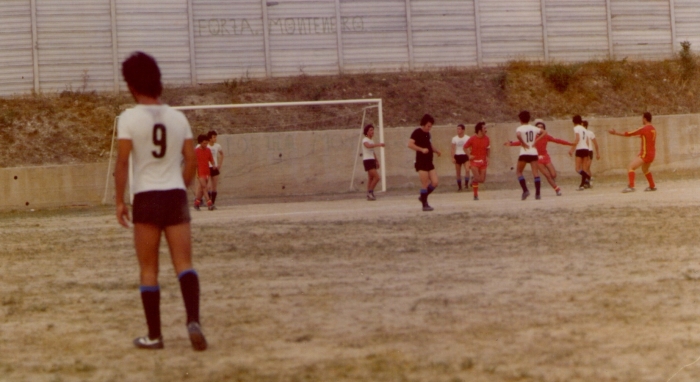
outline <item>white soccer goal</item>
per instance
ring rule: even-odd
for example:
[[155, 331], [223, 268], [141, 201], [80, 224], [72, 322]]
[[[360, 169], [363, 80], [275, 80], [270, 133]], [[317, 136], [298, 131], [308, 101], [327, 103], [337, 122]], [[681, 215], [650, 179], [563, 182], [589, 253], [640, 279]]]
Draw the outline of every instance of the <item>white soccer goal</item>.
[[[355, 180], [362, 138], [363, 126], [371, 122], [376, 128], [375, 142], [384, 143], [382, 99], [355, 99], [348, 100], [257, 103], [179, 106], [173, 107], [186, 113], [196, 136], [198, 131], [216, 130], [221, 134], [253, 133], [260, 132], [265, 133], [326, 130], [351, 130], [359, 131], [358, 149], [354, 154], [352, 172], [350, 176], [350, 189], [354, 190]], [[113, 195], [113, 166], [117, 120], [115, 119], [111, 153], [103, 200], [103, 204], [107, 203]], [[381, 192], [386, 191], [386, 172], [384, 148], [378, 148], [381, 179]]]

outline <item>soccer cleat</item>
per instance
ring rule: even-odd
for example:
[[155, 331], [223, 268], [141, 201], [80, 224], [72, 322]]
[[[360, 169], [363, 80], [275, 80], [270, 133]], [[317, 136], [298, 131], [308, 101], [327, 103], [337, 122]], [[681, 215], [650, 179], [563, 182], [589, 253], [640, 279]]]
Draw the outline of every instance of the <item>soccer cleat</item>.
[[479, 197], [478, 196], [474, 196], [473, 200], [474, 199], [476, 201], [480, 200], [479, 199]]
[[199, 323], [193, 321], [187, 324], [187, 328], [189, 336], [193, 349], [197, 351], [201, 351], [206, 350], [207, 346], [206, 340], [202, 332], [201, 327]]
[[368, 193], [367, 196], [367, 200], [370, 201], [375, 201], [376, 199], [376, 198], [373, 193]]
[[525, 191], [525, 193], [524, 191], [521, 197], [521, 200], [525, 200], [529, 197], [530, 193], [529, 191]]
[[213, 204], [207, 208], [211, 211], [212, 211], [217, 209], [215, 205]]
[[541, 194], [540, 196], [539, 194], [535, 196], [536, 201], [537, 200], [540, 200], [541, 198]]
[[591, 185], [588, 183], [584, 183], [583, 188], [587, 189], [591, 188]]
[[463, 190], [462, 187], [459, 187], [457, 191], [457, 192], [461, 192]]
[[422, 209], [424, 211], [433, 211], [434, 209], [434, 208], [427, 204], [425, 204]]
[[582, 186], [581, 186], [577, 188], [577, 191], [582, 191], [586, 189]]
[[562, 196], [562, 192], [559, 190], [557, 190], [556, 193], [557, 196]]
[[194, 205], [194, 209], [198, 211], [200, 210], [200, 206], [201, 202], [199, 200], [195, 200]]
[[647, 192], [651, 191], [655, 191], [658, 189], [654, 187], [648, 187], [643, 191]]
[[628, 193], [636, 191], [634, 190], [636, 189], [632, 187], [628, 187], [624, 189], [623, 189], [622, 193]]
[[149, 349], [151, 350], [162, 349], [164, 348], [162, 336], [155, 339], [150, 339], [148, 336], [138, 337], [138, 338], [134, 339], [133, 343], [137, 348], [142, 349]]

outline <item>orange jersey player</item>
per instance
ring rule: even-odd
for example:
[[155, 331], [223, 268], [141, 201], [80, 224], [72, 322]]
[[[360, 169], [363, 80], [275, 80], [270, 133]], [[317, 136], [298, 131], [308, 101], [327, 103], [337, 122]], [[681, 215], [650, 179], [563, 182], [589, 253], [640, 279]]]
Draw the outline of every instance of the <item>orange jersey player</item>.
[[[555, 191], [557, 196], [561, 196], [561, 189], [557, 185], [555, 181], [557, 174], [556, 170], [547, 151], [547, 144], [550, 142], [569, 146], [573, 146], [573, 143], [561, 139], [555, 138], [550, 135], [546, 135], [541, 139], [535, 142], [534, 146], [537, 150], [538, 154], [538, 167], [541, 172]], [[535, 122], [535, 126], [545, 131], [546, 127], [545, 123], [538, 118]], [[510, 141], [505, 144], [507, 146], [521, 146], [521, 141]]]
[[643, 172], [648, 181], [649, 187], [644, 191], [657, 191], [649, 168], [655, 157], [656, 129], [651, 125], [652, 115], [648, 112], [643, 113], [643, 126], [635, 131], [619, 133], [614, 129], [609, 130], [609, 134], [626, 137], [635, 136], [640, 136], [641, 140], [641, 149], [639, 155], [632, 160], [628, 166], [628, 187], [623, 190], [623, 193], [626, 193], [635, 191], [635, 170], [641, 166]]
[[490, 138], [486, 135], [487, 131], [485, 122], [480, 122], [475, 125], [475, 134], [468, 139], [464, 146], [465, 151], [471, 148], [470, 157], [470, 167], [472, 174], [472, 187], [474, 196], [474, 200], [478, 200], [478, 194], [479, 184], [485, 182], [490, 150]]
[[[197, 172], [198, 186], [196, 191], [196, 195], [194, 203], [194, 208], [199, 211], [204, 195], [207, 195], [208, 185], [210, 174], [210, 165], [215, 164], [211, 151], [208, 147], [209, 140], [207, 135], [201, 134], [197, 138], [199, 145], [194, 149], [197, 160]], [[210, 197], [207, 201], [208, 210], [212, 210], [213, 203]]]

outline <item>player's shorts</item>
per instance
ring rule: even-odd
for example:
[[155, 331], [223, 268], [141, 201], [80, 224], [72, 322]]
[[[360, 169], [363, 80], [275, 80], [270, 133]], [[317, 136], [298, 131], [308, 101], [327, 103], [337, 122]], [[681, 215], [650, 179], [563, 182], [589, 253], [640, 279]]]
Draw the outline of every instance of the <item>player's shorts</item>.
[[552, 163], [551, 159], [549, 155], [539, 155], [538, 158], [538, 163], [544, 165], [546, 165]]
[[181, 189], [172, 189], [174, 190], [156, 191], [149, 191], [137, 193], [134, 197], [132, 212], [133, 217], [132, 219], [133, 223], [139, 223], [155, 225], [162, 229], [169, 226], [190, 222], [190, 215], [189, 211], [186, 191]]
[[220, 174], [220, 170], [219, 172], [218, 168], [211, 168], [210, 166], [209, 171], [210, 169], [210, 176], [212, 177], [221, 175]]
[[415, 170], [418, 171], [431, 171], [435, 169], [432, 160], [428, 161], [423, 160], [425, 161], [418, 161], [414, 163]]
[[584, 158], [589, 157], [590, 153], [590, 150], [586, 149], [577, 149], [576, 152], [576, 157]]
[[539, 158], [538, 155], [520, 155], [518, 159], [519, 162], [531, 163], [537, 161], [538, 161]]
[[471, 159], [470, 162], [470, 167], [474, 167], [479, 169], [482, 170], [487, 168], [487, 161], [483, 159]]
[[205, 177], [205, 178], [210, 176], [210, 168], [208, 167], [204, 167], [202, 168], [198, 168], [197, 172], [197, 176], [201, 178], [201, 177]]
[[454, 158], [456, 162], [456, 164], [461, 165], [469, 161], [469, 156], [465, 154], [461, 154], [459, 155], [454, 155]]
[[644, 163], [649, 164], [653, 162], [655, 158], [655, 155], [653, 154], [647, 154], [646, 156], [642, 156], [640, 153], [639, 157], [643, 160]]
[[375, 169], [377, 169], [377, 166], [376, 159], [370, 159], [368, 160], [363, 160], [363, 163], [365, 171], [369, 171]]

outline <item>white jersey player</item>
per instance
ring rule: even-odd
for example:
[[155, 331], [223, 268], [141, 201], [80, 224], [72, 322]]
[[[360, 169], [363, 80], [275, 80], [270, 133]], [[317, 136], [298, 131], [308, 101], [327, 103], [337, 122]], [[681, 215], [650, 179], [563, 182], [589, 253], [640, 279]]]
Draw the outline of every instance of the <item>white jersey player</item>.
[[536, 191], [536, 199], [539, 200], [540, 198], [541, 181], [539, 175], [537, 163], [538, 159], [538, 153], [534, 143], [546, 135], [545, 131], [535, 126], [529, 125], [531, 114], [527, 111], [521, 111], [519, 114], [519, 119], [522, 125], [516, 129], [516, 135], [521, 144], [520, 153], [517, 164], [516, 175], [523, 191], [521, 200], [525, 200], [530, 195], [523, 173], [525, 166], [529, 163], [533, 174]]

